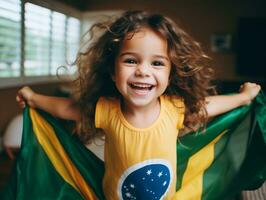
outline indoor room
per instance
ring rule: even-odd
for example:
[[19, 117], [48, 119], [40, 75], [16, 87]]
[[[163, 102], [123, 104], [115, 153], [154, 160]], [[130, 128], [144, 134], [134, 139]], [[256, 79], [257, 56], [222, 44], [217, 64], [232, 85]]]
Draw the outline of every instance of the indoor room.
[[[26, 138], [22, 133], [26, 132], [25, 117], [25, 110], [22, 105], [24, 94], [18, 92], [27, 85], [30, 90], [42, 95], [56, 97], [64, 99], [78, 99], [77, 105], [85, 105], [86, 98], [99, 99], [99, 95], [95, 92], [95, 96], [87, 94], [85, 90], [88, 85], [104, 88], [104, 81], [98, 84], [92, 81], [98, 80], [97, 67], [91, 69], [96, 72], [87, 81], [85, 74], [91, 70], [86, 67], [90, 63], [97, 65], [107, 65], [100, 53], [95, 55], [87, 49], [97, 50], [97, 40], [103, 38], [100, 30], [109, 31], [114, 39], [110, 40], [115, 44], [122, 45], [121, 38], [116, 39], [116, 34], [105, 21], [114, 21], [120, 17], [128, 10], [147, 11], [151, 13], [158, 13], [170, 19], [185, 31], [185, 39], [187, 33], [195, 42], [188, 44], [186, 49], [180, 52], [193, 51], [195, 60], [200, 53], [203, 61], [191, 61], [197, 68], [190, 70], [190, 64], [186, 64], [184, 79], [188, 81], [184, 88], [192, 86], [197, 81], [202, 81], [202, 85], [198, 82], [195, 88], [206, 91], [208, 75], [196, 75], [194, 80], [185, 79], [202, 68], [201, 64], [212, 68], [214, 72], [209, 82], [219, 95], [240, 94], [246, 87], [249, 94], [254, 93], [256, 87], [261, 89], [258, 96], [262, 96], [266, 89], [266, 11], [266, 1], [262, 0], [253, 1], [249, 0], [240, 1], [236, 0], [213, 1], [209, 0], [137, 0], [133, 1], [125, 0], [0, 0], [0, 169], [0, 189], [4, 188], [10, 177], [16, 163], [16, 159], [20, 154], [22, 136]], [[257, 92], [247, 103], [236, 105], [237, 99], [226, 100], [231, 107], [222, 113], [226, 113], [244, 105], [250, 106], [252, 111], [246, 111], [240, 107], [241, 112], [257, 112], [249, 114], [250, 119], [242, 118], [233, 124], [244, 124], [246, 128], [241, 127], [235, 128], [230, 127], [223, 130], [240, 130], [249, 130], [244, 146], [235, 147], [223, 154], [233, 155], [234, 151], [248, 152], [250, 141], [247, 139], [253, 137], [253, 131], [261, 135], [262, 147], [257, 153], [266, 152], [266, 130], [258, 130], [265, 128], [266, 119], [265, 102], [261, 104], [261, 111], [256, 110], [256, 105], [263, 101], [256, 98]], [[228, 191], [231, 197], [225, 195], [218, 199], [251, 200], [261, 200], [266, 199], [266, 189], [265, 180], [266, 160], [258, 158], [255, 162], [258, 173], [252, 183], [247, 182], [238, 187], [231, 186], [237, 192]], [[245, 169], [241, 165], [246, 162], [248, 154], [242, 153], [231, 158], [234, 166], [229, 179], [224, 178], [224, 183], [236, 185], [243, 180], [238, 178]], [[211, 187], [205, 192], [202, 185], [207, 186], [207, 179], [201, 183], [194, 183], [201, 185], [201, 198], [189, 197], [190, 190], [186, 188], [179, 194], [178, 199], [201, 199], [210, 200], [214, 193], [218, 194], [221, 190], [216, 186]], [[85, 146], [94, 153], [99, 162], [105, 162], [104, 140], [100, 139]], [[152, 83], [146, 84], [137, 82], [129, 84], [130, 90], [137, 90], [136, 95], [142, 97], [156, 88]], [[58, 122], [70, 133], [78, 130], [79, 126], [73, 122], [73, 117], [62, 119], [54, 115]], [[185, 112], [202, 111], [194, 101], [185, 99]], [[115, 80], [116, 68], [108, 71], [109, 77], [101, 76], [102, 79], [109, 79], [116, 84], [123, 79]], [[196, 89], [186, 89], [189, 93], [177, 92], [172, 94], [182, 94], [189, 99], [189, 95], [195, 93]], [[242, 135], [223, 143], [221, 149], [231, 142], [234, 146]], [[128, 65], [133, 66], [139, 63], [130, 54], [131, 58], [126, 61]], [[132, 31], [128, 41], [138, 35], [141, 28]], [[171, 58], [159, 58], [171, 66], [175, 65]], [[177, 179], [176, 188], [182, 188], [184, 179]], [[102, 191], [96, 188], [95, 199], [101, 199]], [[151, 42], [144, 48], [155, 50], [155, 43]], [[129, 199], [130, 192], [121, 194], [120, 199]], [[167, 45], [167, 55], [173, 39], [169, 37]], [[97, 55], [99, 60], [103, 59], [102, 64], [85, 58], [92, 58], [96, 60]], [[226, 173], [230, 167], [230, 163], [223, 169], [219, 173]], [[216, 120], [216, 114], [205, 122], [211, 123]], [[182, 146], [182, 138], [189, 131], [185, 129], [181, 140], [180, 148], [187, 149]], [[177, 168], [177, 178], [179, 170], [185, 172], [186, 163], [181, 169]], [[254, 175], [247, 175], [246, 179], [253, 180]], [[191, 103], [195, 103], [195, 107], [186, 109]], [[253, 165], [251, 160], [247, 165], [246, 170]], [[186, 63], [191, 57], [187, 56], [182, 62]], [[88, 105], [87, 110], [81, 111], [83, 117], [89, 109]], [[94, 199], [90, 196], [85, 194], [84, 199]], [[103, 109], [101, 113], [107, 115], [108, 111]], [[93, 29], [95, 23], [103, 23]], [[123, 86], [117, 91], [123, 94]], [[109, 96], [107, 88], [103, 96]], [[253, 189], [258, 188], [254, 191], [248, 191], [243, 188]], [[159, 37], [157, 33], [153, 36], [160, 39], [163, 34]], [[121, 103], [120, 114], [124, 112]], [[68, 111], [61, 111], [66, 117]], [[239, 164], [235, 164], [235, 160], [240, 159]], [[130, 127], [135, 120], [131, 123], [125, 122]], [[95, 30], [93, 36], [89, 30]], [[205, 169], [209, 168], [210, 164], [206, 164]], [[159, 70], [154, 66], [151, 70]], [[216, 179], [209, 175], [208, 179]], [[26, 195], [20, 199], [28, 199]], [[79, 98], [82, 93], [84, 100]], [[194, 95], [191, 99], [200, 97]], [[254, 100], [254, 106], [249, 103]], [[169, 79], [168, 86], [173, 79]], [[79, 86], [84, 84], [83, 90]], [[234, 173], [239, 174], [232, 178]], [[171, 67], [169, 74], [173, 73]], [[221, 160], [219, 165], [223, 165]]]

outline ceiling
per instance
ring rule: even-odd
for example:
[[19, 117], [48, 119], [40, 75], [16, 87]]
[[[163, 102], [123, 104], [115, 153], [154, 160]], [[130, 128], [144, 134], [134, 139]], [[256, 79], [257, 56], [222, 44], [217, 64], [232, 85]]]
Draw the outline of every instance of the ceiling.
[[89, 4], [89, 0], [56, 0], [62, 3], [66, 4], [70, 6], [78, 9], [79, 10], [83, 11], [87, 9]]

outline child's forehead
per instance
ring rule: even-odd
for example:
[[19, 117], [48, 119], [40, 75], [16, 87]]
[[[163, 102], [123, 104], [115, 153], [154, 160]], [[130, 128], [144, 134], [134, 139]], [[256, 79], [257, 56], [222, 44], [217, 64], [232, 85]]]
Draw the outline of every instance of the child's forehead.
[[153, 50], [167, 53], [167, 42], [165, 38], [160, 34], [149, 28], [141, 28], [135, 32], [131, 32], [127, 34], [122, 42], [120, 50], [122, 51], [128, 49], [140, 49], [138, 50], [144, 49], [142, 50], [149, 49], [153, 49]]
[[152, 29], [153, 28], [146, 27], [142, 27], [140, 28], [139, 28], [130, 32], [129, 32], [125, 35], [124, 40], [129, 40], [133, 38], [142, 38], [148, 35], [149, 36], [154, 35], [152, 36], [158, 37], [163, 40], [165, 40], [165, 39], [159, 32]]

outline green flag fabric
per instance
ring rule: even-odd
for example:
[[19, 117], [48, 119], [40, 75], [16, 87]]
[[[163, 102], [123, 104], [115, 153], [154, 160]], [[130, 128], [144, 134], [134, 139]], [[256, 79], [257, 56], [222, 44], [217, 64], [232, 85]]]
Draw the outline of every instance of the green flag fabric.
[[[241, 107], [217, 117], [207, 125], [206, 130], [188, 134], [181, 138], [177, 142], [177, 176], [176, 193], [173, 199], [184, 200], [222, 200], [231, 199], [235, 194], [247, 189], [256, 189], [266, 180], [266, 98], [261, 92], [250, 105]], [[73, 135], [67, 132], [60, 123], [60, 122], [45, 112], [26, 107], [24, 111], [22, 145], [11, 174], [9, 181], [0, 193], [0, 199], [7, 200], [17, 199], [22, 200], [54, 199], [58, 200], [73, 199], [88, 199], [92, 200], [97, 199], [109, 199], [103, 196], [102, 183], [104, 171], [104, 163], [89, 150]]]

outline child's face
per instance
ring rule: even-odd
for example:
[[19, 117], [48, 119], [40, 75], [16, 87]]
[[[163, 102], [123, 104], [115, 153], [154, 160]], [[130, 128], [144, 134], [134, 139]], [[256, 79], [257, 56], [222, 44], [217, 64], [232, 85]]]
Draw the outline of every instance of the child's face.
[[167, 51], [167, 41], [161, 36], [150, 29], [146, 28], [143, 28], [130, 39], [125, 39], [121, 45], [121, 48], [116, 60], [115, 68], [115, 72], [112, 79], [114, 80], [117, 88], [122, 95], [126, 103], [136, 107], [150, 105], [158, 101], [158, 97], [165, 91], [168, 85], [171, 66], [171, 63]]

